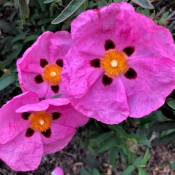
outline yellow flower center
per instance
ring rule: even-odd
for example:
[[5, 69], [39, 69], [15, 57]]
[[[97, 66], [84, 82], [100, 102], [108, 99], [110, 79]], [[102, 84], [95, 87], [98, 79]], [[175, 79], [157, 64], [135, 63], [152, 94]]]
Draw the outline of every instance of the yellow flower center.
[[126, 57], [127, 58], [126, 54], [123, 52], [117, 51], [113, 49], [111, 49], [107, 51], [106, 52], [104, 55], [103, 60], [102, 58], [100, 65], [101, 63], [101, 66], [105, 72], [108, 76], [119, 76], [121, 72], [122, 73], [123, 73], [127, 72], [128, 68], [127, 61]]
[[44, 68], [44, 74], [43, 72], [42, 76], [45, 81], [47, 81], [53, 85], [57, 85], [61, 80], [60, 74], [62, 69], [58, 65], [54, 64], [52, 65], [46, 65]]
[[43, 132], [50, 128], [52, 120], [52, 115], [50, 114], [45, 113], [45, 111], [41, 111], [39, 112], [33, 113], [29, 116], [29, 120], [31, 124], [31, 127], [33, 130]]

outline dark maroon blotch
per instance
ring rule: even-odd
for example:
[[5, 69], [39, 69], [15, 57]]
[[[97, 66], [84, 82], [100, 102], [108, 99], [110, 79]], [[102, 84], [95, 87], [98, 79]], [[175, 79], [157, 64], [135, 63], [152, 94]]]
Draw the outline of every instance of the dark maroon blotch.
[[102, 81], [105, 86], [110, 85], [112, 83], [113, 79], [112, 78], [107, 76], [108, 75], [103, 75]]
[[27, 136], [25, 137], [31, 137], [34, 133], [36, 131], [32, 130], [34, 129], [28, 128], [25, 135]]
[[137, 77], [137, 73], [136, 72], [133, 68], [129, 68], [129, 69], [125, 74], [126, 78], [131, 79], [133, 79]]
[[43, 82], [43, 80], [42, 75], [38, 74], [40, 75], [36, 75], [35, 78], [34, 78], [36, 83], [38, 83], [38, 84]]
[[22, 113], [22, 117], [24, 120], [28, 120], [29, 117], [31, 113], [27, 112], [23, 112], [25, 113]]
[[48, 61], [44, 59], [41, 59], [40, 62], [40, 66], [44, 68], [48, 63]]
[[58, 119], [61, 115], [61, 113], [57, 112], [53, 112], [52, 115], [53, 120]]
[[51, 129], [50, 128], [45, 131], [41, 133], [47, 138], [49, 138], [51, 135]]
[[55, 85], [51, 86], [51, 88], [54, 93], [58, 93], [59, 91], [59, 86], [58, 85]]
[[58, 59], [56, 62], [57, 65], [61, 67], [63, 67], [63, 60], [62, 59]]
[[135, 51], [134, 47], [130, 46], [123, 49], [123, 50], [126, 54], [127, 56], [131, 56], [134, 52]]
[[107, 41], [106, 39], [105, 46], [105, 50], [114, 49], [115, 47], [115, 45], [113, 41], [109, 39]]
[[100, 67], [100, 59], [96, 58], [97, 59], [94, 59], [90, 61], [90, 65], [93, 67], [98, 68]]

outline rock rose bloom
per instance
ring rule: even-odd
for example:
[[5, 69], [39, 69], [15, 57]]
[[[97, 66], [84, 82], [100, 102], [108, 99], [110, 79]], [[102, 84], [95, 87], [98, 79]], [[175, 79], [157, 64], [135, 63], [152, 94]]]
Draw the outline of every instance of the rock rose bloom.
[[58, 166], [52, 171], [51, 175], [64, 175], [64, 172], [62, 168]]
[[87, 118], [83, 116], [72, 107], [69, 102], [67, 98], [50, 99], [39, 102], [39, 98], [36, 94], [31, 92], [28, 92], [21, 95], [15, 97], [0, 109], [0, 121], [1, 125], [0, 140], [0, 158], [11, 168], [16, 171], [27, 171], [36, 169], [39, 165], [43, 154], [48, 154], [53, 153], [62, 149], [69, 143], [76, 131], [76, 128], [83, 125], [87, 122]]
[[27, 49], [27, 50], [24, 54], [21, 59], [18, 60], [17, 65], [19, 81], [21, 87], [23, 91], [23, 92], [30, 91], [34, 92], [38, 94], [40, 98], [49, 98], [58, 94], [62, 94], [62, 98], [67, 96], [64, 88], [61, 81], [61, 77], [60, 74], [64, 65], [64, 58], [70, 47], [71, 43], [71, 34], [65, 31], [61, 31], [55, 33], [51, 32], [47, 32], [43, 33], [31, 47]]
[[159, 108], [164, 103], [165, 99], [175, 87], [175, 48], [173, 39], [169, 31], [165, 28], [156, 24], [149, 18], [134, 11], [133, 7], [124, 2], [122, 3], [114, 3], [108, 6], [103, 7], [99, 9], [85, 11], [81, 14], [73, 21], [71, 26], [72, 42], [73, 44], [65, 59], [65, 69], [62, 73], [63, 77], [63, 81], [71, 98], [71, 102], [75, 108], [84, 114], [97, 120], [109, 124], [116, 124], [121, 122], [129, 116], [135, 118], [139, 118], [144, 116]]

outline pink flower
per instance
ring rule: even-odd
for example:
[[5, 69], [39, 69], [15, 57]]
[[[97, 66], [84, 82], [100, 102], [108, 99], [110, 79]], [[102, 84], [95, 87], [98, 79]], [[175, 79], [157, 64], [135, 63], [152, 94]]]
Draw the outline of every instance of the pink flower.
[[76, 131], [76, 128], [83, 125], [87, 122], [87, 118], [83, 116], [78, 112], [70, 105], [69, 100], [65, 98], [53, 99], [45, 100], [40, 102], [38, 97], [35, 93], [30, 92], [17, 96], [10, 101], [6, 104], [0, 109], [0, 121], [1, 125], [0, 140], [0, 158], [9, 166], [16, 171], [27, 171], [36, 169], [39, 165], [43, 154], [48, 154], [53, 153], [62, 149], [70, 142]]
[[53, 171], [51, 175], [64, 175], [64, 171], [63, 170], [61, 167], [57, 166]]
[[71, 28], [73, 45], [65, 59], [65, 69], [62, 73], [63, 77], [63, 81], [71, 98], [72, 105], [78, 110], [89, 117], [93, 117], [99, 121], [110, 124], [116, 124], [121, 122], [129, 116], [136, 118], [142, 117], [159, 108], [164, 103], [165, 99], [175, 87], [175, 48], [173, 39], [169, 31], [165, 28], [156, 24], [149, 18], [134, 11], [132, 6], [124, 2], [122, 3], [114, 3], [108, 6], [99, 9], [86, 11], [79, 15], [72, 23]]
[[65, 89], [62, 83], [60, 74], [64, 66], [64, 58], [70, 47], [71, 43], [71, 34], [65, 31], [55, 32], [57, 33], [50, 32], [46, 32], [41, 35], [37, 40], [24, 54], [22, 58], [18, 60], [17, 64], [18, 74], [20, 85], [23, 91], [23, 92], [30, 91], [34, 92], [38, 94], [40, 98], [49, 98], [56, 95], [57, 94], [61, 94], [63, 98], [67, 96]]

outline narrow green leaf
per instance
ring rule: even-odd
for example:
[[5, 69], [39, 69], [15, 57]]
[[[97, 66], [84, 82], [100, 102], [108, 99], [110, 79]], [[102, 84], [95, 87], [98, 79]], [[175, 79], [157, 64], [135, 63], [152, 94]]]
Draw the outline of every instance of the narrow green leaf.
[[27, 2], [29, 1], [25, 0], [19, 0], [19, 1], [20, 15], [22, 19], [23, 20], [29, 17], [29, 7]]
[[93, 175], [100, 175], [99, 171], [95, 168], [93, 170]]
[[15, 8], [18, 9], [19, 7], [19, 0], [14, 0]]
[[80, 170], [80, 174], [83, 175], [91, 175], [85, 168], [81, 168]]
[[153, 124], [150, 128], [150, 130], [158, 132], [161, 132], [166, 130], [175, 128], [175, 122], [173, 121], [163, 121], [165, 122], [156, 123], [158, 124]]
[[150, 9], [154, 9], [154, 7], [151, 3], [150, 0], [132, 0], [132, 2], [144, 8]]
[[52, 24], [58, 24], [64, 21], [68, 18], [80, 8], [80, 6], [87, 0], [72, 0], [68, 5], [61, 13], [59, 16], [52, 21]]
[[147, 173], [145, 169], [143, 168], [138, 168], [138, 175], [147, 175]]
[[44, 3], [51, 3], [55, 1], [56, 0], [45, 0]]
[[173, 132], [163, 137], [156, 139], [152, 141], [152, 146], [166, 144], [172, 142], [174, 139], [175, 141], [175, 132]]
[[52, 97], [53, 98], [57, 98], [61, 97], [61, 94], [58, 94]]
[[115, 137], [113, 137], [109, 139], [104, 142], [103, 143], [98, 150], [97, 153], [101, 153], [105, 151], [109, 150], [115, 147], [117, 142]]
[[113, 148], [110, 152], [109, 157], [109, 161], [111, 165], [114, 165], [118, 156], [119, 152], [117, 148]]
[[11, 84], [16, 81], [17, 78], [15, 74], [9, 74], [11, 75], [6, 74], [4, 75], [0, 78], [0, 92], [2, 90]]
[[141, 165], [146, 165], [146, 164], [148, 161], [150, 157], [150, 151], [148, 147], [141, 162]]

